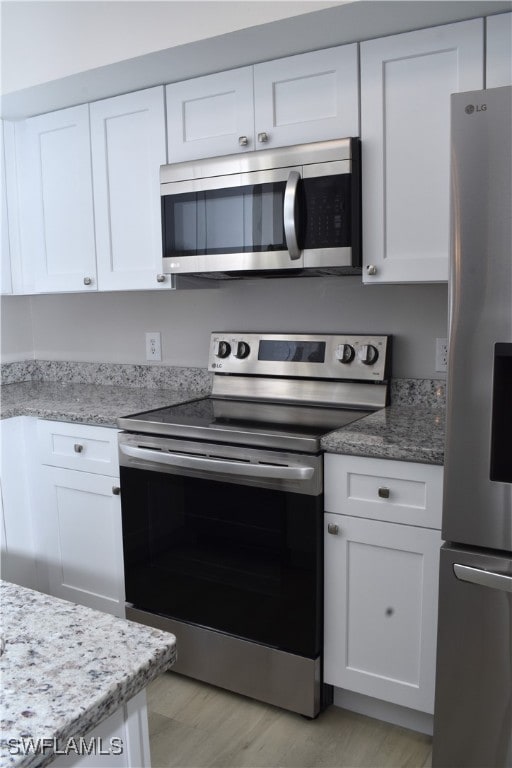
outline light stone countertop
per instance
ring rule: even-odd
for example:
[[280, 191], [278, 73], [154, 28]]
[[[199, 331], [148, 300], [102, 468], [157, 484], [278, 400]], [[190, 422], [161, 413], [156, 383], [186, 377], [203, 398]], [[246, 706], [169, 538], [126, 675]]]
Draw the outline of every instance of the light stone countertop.
[[413, 405], [394, 405], [376, 412], [345, 427], [330, 433], [322, 438], [321, 445], [324, 451], [333, 453], [440, 465], [444, 463], [445, 413], [444, 408]]
[[[30, 381], [2, 385], [0, 417], [27, 416], [60, 421], [117, 427], [117, 418], [153, 409], [180, 404], [201, 398], [209, 394], [209, 381], [199, 369], [182, 369], [187, 376], [163, 377], [147, 381], [151, 386], [133, 386], [133, 379], [140, 378], [137, 366], [132, 366], [130, 386], [122, 386], [119, 382], [127, 377], [126, 366], [114, 376], [107, 365], [106, 374], [102, 374], [102, 366], [91, 366], [90, 376], [106, 383], [66, 383], [62, 381]], [[320, 443], [324, 451], [335, 453], [442, 465], [444, 458], [444, 428], [445, 424], [444, 383], [434, 380], [397, 380], [392, 382], [392, 405], [325, 436]], [[175, 388], [158, 388], [153, 384], [171, 380], [179, 383]], [[65, 364], [59, 375], [73, 375], [72, 364]], [[155, 376], [162, 371], [149, 371]], [[85, 374], [80, 368], [80, 377]]]
[[174, 664], [176, 651], [174, 635], [125, 620], [0, 580], [2, 631], [5, 648], [0, 660], [0, 672], [2, 680], [1, 715], [0, 768], [42, 767], [52, 761], [54, 754], [11, 754], [8, 740], [25, 738], [58, 739], [60, 743], [85, 735], [148, 685], [150, 681]]
[[31, 416], [44, 419], [116, 427], [119, 417], [166, 406], [177, 405], [203, 397], [209, 393], [183, 389], [161, 389], [100, 384], [45, 382], [23, 382], [3, 385], [1, 395], [1, 418], [8, 418], [18, 416]]

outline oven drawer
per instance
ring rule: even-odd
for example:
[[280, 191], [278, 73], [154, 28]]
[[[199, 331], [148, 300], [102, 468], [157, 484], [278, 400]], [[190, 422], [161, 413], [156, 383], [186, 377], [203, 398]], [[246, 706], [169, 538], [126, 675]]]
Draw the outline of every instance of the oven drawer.
[[37, 424], [37, 439], [39, 456], [41, 464], [56, 466], [109, 476], [117, 477], [119, 473], [117, 438], [118, 431], [112, 428], [53, 421], [39, 420]]
[[436, 529], [441, 529], [443, 467], [439, 466], [388, 460], [330, 454], [326, 454], [324, 483], [325, 491], [325, 510], [329, 512]]

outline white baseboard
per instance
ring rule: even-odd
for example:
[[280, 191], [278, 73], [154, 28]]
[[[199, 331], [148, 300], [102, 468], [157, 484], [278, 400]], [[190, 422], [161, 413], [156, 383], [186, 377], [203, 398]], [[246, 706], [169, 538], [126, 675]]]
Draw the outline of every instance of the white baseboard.
[[333, 701], [334, 705], [361, 714], [393, 724], [397, 725], [429, 735], [433, 734], [433, 715], [391, 703], [369, 697], [365, 695], [334, 687], [334, 696]]

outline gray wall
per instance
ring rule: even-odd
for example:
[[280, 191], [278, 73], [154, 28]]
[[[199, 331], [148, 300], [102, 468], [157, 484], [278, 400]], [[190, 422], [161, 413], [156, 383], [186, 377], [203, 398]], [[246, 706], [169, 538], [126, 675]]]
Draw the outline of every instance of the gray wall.
[[394, 335], [393, 376], [398, 377], [443, 378], [434, 371], [435, 337], [447, 337], [447, 285], [425, 285], [363, 286], [357, 277], [338, 278], [305, 278], [235, 281], [207, 289], [161, 292], [67, 294], [26, 297], [5, 297], [2, 301], [2, 360], [7, 361], [29, 357], [44, 359], [145, 363], [145, 331], [161, 331], [163, 365], [206, 366], [209, 334], [213, 330], [248, 330], [302, 332], [371, 332], [388, 333]]

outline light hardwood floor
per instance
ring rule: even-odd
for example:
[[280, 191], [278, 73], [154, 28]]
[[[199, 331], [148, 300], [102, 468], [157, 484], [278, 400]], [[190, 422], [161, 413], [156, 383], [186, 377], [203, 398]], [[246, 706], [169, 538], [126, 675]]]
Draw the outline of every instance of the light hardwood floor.
[[198, 682], [174, 673], [166, 673], [151, 683], [148, 690], [150, 744], [153, 768], [346, 768], [423, 768], [431, 765], [431, 739], [427, 736], [331, 706], [315, 720], [310, 720], [274, 707]]

